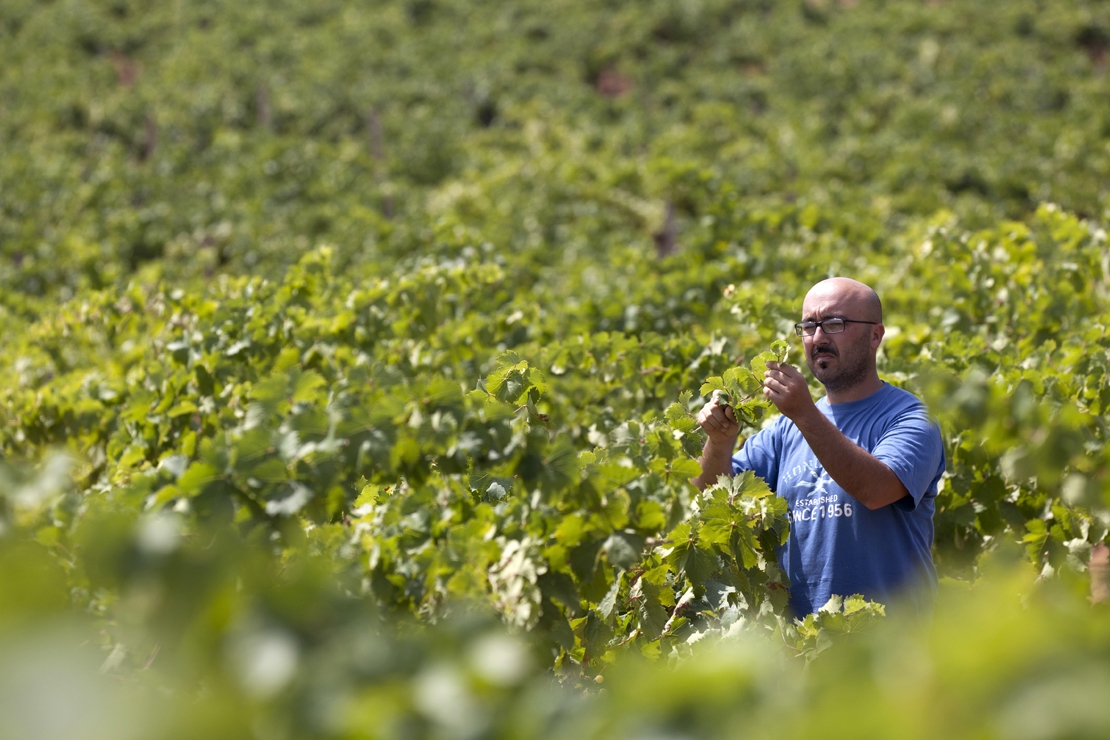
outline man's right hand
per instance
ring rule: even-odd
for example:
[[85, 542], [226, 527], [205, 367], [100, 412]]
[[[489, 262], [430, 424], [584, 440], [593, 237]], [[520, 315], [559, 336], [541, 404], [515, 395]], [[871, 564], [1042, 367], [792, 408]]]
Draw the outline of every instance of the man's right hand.
[[740, 430], [733, 407], [718, 405], [714, 400], [702, 407], [697, 416], [697, 421], [708, 436], [703, 449], [703, 455], [698, 460], [702, 469], [700, 475], [691, 481], [701, 490], [716, 482], [720, 475], [732, 475], [732, 456]]
[[740, 428], [736, 420], [735, 413], [731, 406], [717, 404], [714, 400], [703, 406], [697, 416], [697, 421], [713, 443], [726, 446], [731, 450], [739, 434]]

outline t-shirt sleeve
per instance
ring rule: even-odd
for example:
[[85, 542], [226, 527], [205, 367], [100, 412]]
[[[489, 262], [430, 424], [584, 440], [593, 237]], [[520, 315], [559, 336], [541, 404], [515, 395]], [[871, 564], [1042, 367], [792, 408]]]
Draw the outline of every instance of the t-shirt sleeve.
[[943, 473], [945, 463], [942, 440], [938, 426], [927, 417], [924, 409], [914, 409], [897, 418], [883, 435], [878, 445], [872, 450], [872, 454], [892, 470], [909, 492], [912, 502], [904, 498], [895, 505], [912, 512]]
[[770, 427], [760, 430], [747, 439], [739, 451], [732, 457], [733, 475], [750, 469], [758, 476], [764, 479], [774, 491], [777, 479], [778, 456], [778, 423]]

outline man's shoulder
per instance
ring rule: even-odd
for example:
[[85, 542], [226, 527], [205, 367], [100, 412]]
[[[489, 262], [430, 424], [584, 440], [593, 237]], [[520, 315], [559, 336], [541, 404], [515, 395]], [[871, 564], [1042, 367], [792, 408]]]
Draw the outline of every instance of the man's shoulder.
[[912, 409], [927, 412], [926, 406], [923, 401], [911, 392], [885, 381], [883, 390], [881, 392], [886, 394], [883, 400], [883, 406], [887, 408], [905, 409]]
[[925, 405], [915, 394], [885, 381], [882, 387], [869, 396], [856, 401], [833, 405], [829, 403], [827, 396], [820, 399], [817, 403], [818, 408], [829, 418], [870, 419], [877, 417], [895, 418], [908, 414], [919, 414], [926, 417], [928, 413]]
[[882, 403], [877, 407], [877, 413], [881, 415], [886, 428], [896, 427], [901, 428], [918, 428], [935, 436], [939, 439], [940, 433], [939, 427], [923, 401], [910, 391], [887, 383], [883, 389], [885, 396]]

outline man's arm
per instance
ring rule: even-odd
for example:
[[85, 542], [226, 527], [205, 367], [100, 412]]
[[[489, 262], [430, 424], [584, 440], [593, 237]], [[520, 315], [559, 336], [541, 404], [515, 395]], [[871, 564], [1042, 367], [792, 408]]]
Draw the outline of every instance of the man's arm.
[[870, 510], [878, 509], [908, 496], [909, 492], [895, 473], [885, 464], [847, 438], [816, 408], [803, 377], [797, 369], [787, 364], [768, 363], [769, 369], [765, 375], [764, 393], [786, 417], [793, 421], [830, 477], [850, 495]]
[[708, 486], [714, 484], [721, 475], [733, 475], [732, 458], [739, 433], [739, 426], [735, 418], [734, 410], [728, 406], [720, 406], [715, 403], [708, 403], [698, 413], [697, 420], [707, 435], [702, 456], [698, 460], [702, 470], [699, 476], [691, 481], [702, 491]]

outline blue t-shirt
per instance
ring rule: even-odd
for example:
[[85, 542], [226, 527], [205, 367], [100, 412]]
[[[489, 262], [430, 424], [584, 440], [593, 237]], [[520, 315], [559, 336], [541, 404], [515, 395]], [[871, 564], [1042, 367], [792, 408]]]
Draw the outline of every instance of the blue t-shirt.
[[832, 405], [822, 398], [816, 406], [844, 435], [891, 468], [911, 495], [872, 512], [854, 499], [832, 480], [792, 421], [783, 416], [747, 440], [733, 459], [733, 471], [751, 470], [766, 480], [771, 488], [788, 503], [791, 528], [787, 542], [776, 555], [790, 582], [790, 608], [800, 617], [821, 608], [832, 595], [863, 594], [866, 598], [887, 604], [896, 596], [910, 599], [922, 616], [931, 610], [937, 578], [932, 556], [934, 500], [946, 464], [939, 428], [930, 420], [924, 406], [914, 395], [885, 383], [882, 389], [861, 400]]

